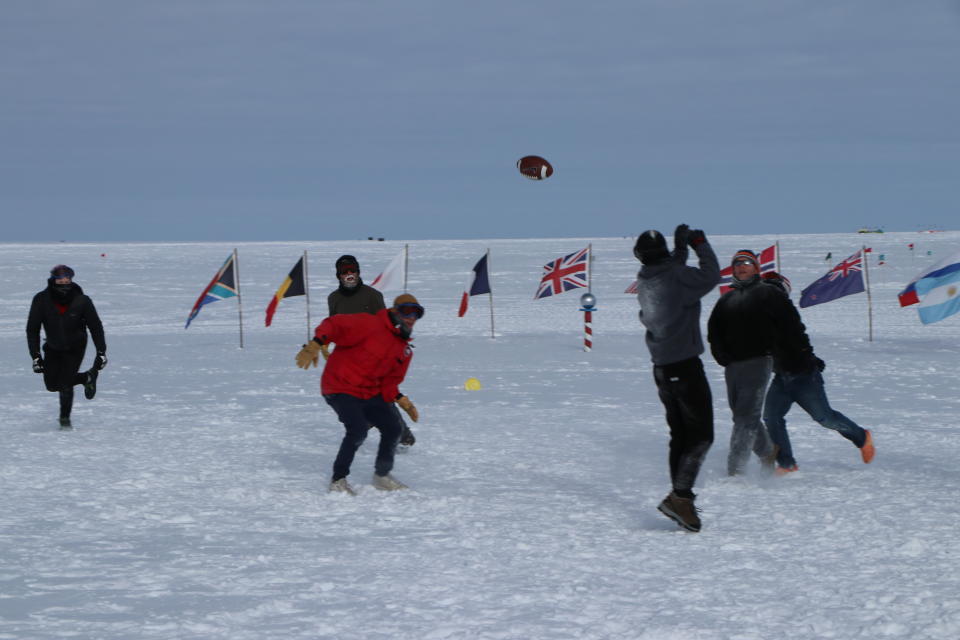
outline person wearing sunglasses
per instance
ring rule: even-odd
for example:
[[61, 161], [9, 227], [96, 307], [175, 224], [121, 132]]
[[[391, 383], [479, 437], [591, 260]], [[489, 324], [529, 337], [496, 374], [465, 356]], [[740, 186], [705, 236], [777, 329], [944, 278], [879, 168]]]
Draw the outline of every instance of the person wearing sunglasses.
[[363, 283], [360, 274], [360, 267], [356, 258], [352, 255], [343, 255], [334, 262], [339, 287], [329, 294], [327, 299], [328, 303], [329, 317], [340, 314], [363, 313], [374, 314], [386, 307], [383, 296], [380, 291]]
[[[375, 314], [386, 307], [382, 293], [378, 290], [368, 285], [364, 284], [360, 275], [360, 266], [357, 259], [352, 255], [346, 254], [339, 257], [335, 263], [336, 276], [339, 283], [339, 287], [328, 295], [328, 304], [329, 316], [344, 314], [360, 313]], [[395, 412], [403, 425], [399, 443], [401, 447], [409, 447], [415, 444], [416, 438], [412, 431], [394, 407]], [[325, 345], [320, 348], [325, 361], [329, 356], [329, 348]]]
[[712, 311], [708, 321], [708, 339], [713, 357], [724, 369], [727, 396], [733, 419], [727, 463], [727, 475], [734, 476], [745, 473], [751, 451], [758, 456], [764, 469], [772, 474], [777, 451], [761, 419], [764, 398], [772, 371], [772, 352], [774, 340], [774, 324], [768, 314], [769, 310], [777, 306], [777, 301], [771, 299], [782, 295], [783, 290], [780, 281], [761, 277], [758, 255], [747, 249], [736, 252], [731, 261], [732, 273], [731, 289], [719, 298]]
[[[26, 327], [27, 342], [35, 373], [42, 374], [47, 391], [59, 393], [59, 424], [62, 429], [72, 429], [71, 415], [75, 385], [83, 385], [86, 399], [93, 399], [97, 389], [96, 385], [99, 372], [107, 364], [105, 334], [93, 302], [73, 280], [75, 271], [66, 265], [57, 265], [51, 269], [46, 288], [36, 294], [32, 300]], [[88, 331], [94, 343], [97, 353], [92, 366], [87, 372], [79, 372], [85, 353]], [[41, 354], [40, 333], [42, 327], [45, 338]]]
[[419, 416], [417, 409], [410, 399], [399, 391], [399, 385], [404, 379], [412, 358], [411, 336], [415, 325], [425, 311], [412, 294], [405, 293], [395, 299], [392, 307], [373, 314], [342, 314], [328, 317], [316, 328], [314, 338], [303, 347], [296, 357], [297, 366], [304, 369], [317, 366], [322, 346], [332, 344], [337, 347], [330, 353], [321, 378], [321, 393], [344, 427], [345, 433], [335, 460], [329, 490], [354, 495], [355, 491], [347, 480], [355, 453], [366, 438], [370, 425], [375, 425], [380, 431], [380, 441], [375, 461], [373, 487], [389, 491], [408, 488], [390, 474], [394, 465], [394, 455], [402, 430], [402, 421], [393, 406], [394, 402], [416, 422]]

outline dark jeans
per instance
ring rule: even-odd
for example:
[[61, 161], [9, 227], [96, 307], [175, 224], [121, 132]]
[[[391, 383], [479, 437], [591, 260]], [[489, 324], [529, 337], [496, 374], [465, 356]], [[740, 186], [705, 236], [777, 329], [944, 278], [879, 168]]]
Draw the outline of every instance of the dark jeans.
[[692, 489], [703, 461], [713, 441], [714, 434], [713, 425], [712, 394], [700, 358], [694, 358], [662, 366], [655, 366], [653, 372], [660, 399], [666, 410], [666, 418], [670, 431], [669, 460], [671, 478], [674, 492], [681, 497], [693, 497]]
[[382, 432], [375, 463], [375, 473], [382, 476], [390, 472], [393, 467], [395, 450], [402, 430], [402, 423], [395, 411], [391, 409], [392, 403], [386, 403], [380, 395], [366, 400], [347, 394], [330, 394], [324, 396], [325, 400], [335, 411], [346, 431], [334, 463], [332, 480], [336, 481], [349, 475], [352, 462], [356, 452], [365, 439], [370, 425], [374, 425]]
[[768, 355], [729, 363], [725, 368], [725, 379], [729, 405], [733, 415], [733, 426], [730, 439], [730, 450], [728, 456], [728, 474], [733, 475], [744, 472], [751, 451], [761, 458], [770, 455], [773, 445], [766, 429], [761, 419], [764, 400], [772, 368], [772, 360]]
[[86, 383], [88, 378], [86, 373], [79, 373], [79, 369], [82, 363], [85, 349], [62, 351], [44, 349], [44, 369], [43, 378], [47, 390], [53, 392], [59, 392], [60, 410], [60, 417], [65, 418], [70, 417], [74, 395], [73, 386]]
[[787, 431], [785, 417], [792, 405], [796, 403], [809, 414], [812, 419], [824, 427], [835, 430], [858, 447], [862, 447], [866, 439], [866, 433], [862, 428], [841, 413], [831, 408], [825, 392], [823, 379], [818, 370], [810, 373], [798, 374], [776, 373], [766, 395], [763, 415], [764, 421], [773, 442], [779, 446], [777, 464], [782, 467], [791, 467], [796, 464]]

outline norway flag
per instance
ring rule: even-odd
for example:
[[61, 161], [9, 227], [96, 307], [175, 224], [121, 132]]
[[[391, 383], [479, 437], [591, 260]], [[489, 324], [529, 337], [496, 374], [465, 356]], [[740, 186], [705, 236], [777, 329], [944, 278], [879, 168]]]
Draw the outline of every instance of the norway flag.
[[470, 296], [487, 293], [491, 293], [488, 274], [488, 254], [485, 254], [476, 264], [473, 268], [472, 273], [471, 282], [462, 295], [458, 313], [458, 317], [463, 317], [468, 309], [468, 301]]

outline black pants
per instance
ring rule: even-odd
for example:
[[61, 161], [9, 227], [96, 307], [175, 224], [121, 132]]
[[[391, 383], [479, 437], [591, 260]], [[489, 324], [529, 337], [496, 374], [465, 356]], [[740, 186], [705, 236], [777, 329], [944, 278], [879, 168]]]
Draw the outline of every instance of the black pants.
[[70, 418], [74, 395], [73, 387], [87, 382], [88, 377], [86, 373], [78, 373], [83, 360], [85, 348], [65, 351], [61, 351], [44, 349], [44, 371], [43, 376], [45, 385], [48, 391], [59, 392], [60, 408], [60, 418]]
[[671, 478], [674, 492], [681, 497], [693, 497], [692, 489], [701, 466], [714, 438], [713, 423], [712, 396], [700, 358], [694, 358], [653, 368], [653, 372], [660, 399], [666, 410], [666, 418], [670, 431], [669, 460]]
[[335, 411], [346, 431], [334, 463], [332, 480], [336, 481], [349, 475], [352, 462], [356, 452], [365, 439], [370, 425], [375, 425], [382, 433], [375, 463], [375, 472], [379, 475], [385, 475], [393, 469], [395, 451], [402, 431], [402, 422], [395, 410], [391, 410], [391, 403], [386, 403], [380, 395], [366, 400], [347, 394], [330, 394], [324, 396], [325, 400]]

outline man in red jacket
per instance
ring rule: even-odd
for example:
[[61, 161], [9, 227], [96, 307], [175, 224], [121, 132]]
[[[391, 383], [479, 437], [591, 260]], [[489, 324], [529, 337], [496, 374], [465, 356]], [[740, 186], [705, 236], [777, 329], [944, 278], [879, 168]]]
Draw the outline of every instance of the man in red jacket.
[[404, 378], [412, 357], [411, 333], [417, 321], [425, 311], [412, 294], [401, 294], [390, 309], [383, 309], [374, 314], [347, 314], [328, 317], [315, 329], [315, 336], [296, 356], [297, 365], [304, 369], [317, 365], [322, 345], [333, 343], [337, 347], [330, 355], [321, 378], [321, 392], [327, 402], [335, 411], [346, 431], [333, 467], [330, 491], [356, 494], [347, 480], [355, 453], [365, 439], [370, 425], [376, 425], [381, 433], [373, 480], [374, 487], [383, 490], [399, 490], [407, 487], [391, 475], [395, 451], [402, 429], [402, 423], [389, 404], [395, 402], [416, 422], [419, 413], [408, 397], [401, 394], [398, 388]]

